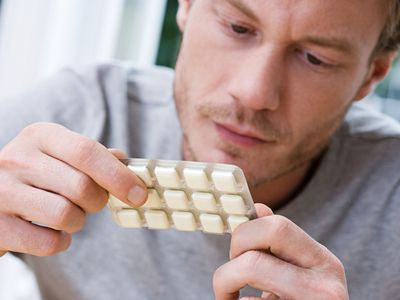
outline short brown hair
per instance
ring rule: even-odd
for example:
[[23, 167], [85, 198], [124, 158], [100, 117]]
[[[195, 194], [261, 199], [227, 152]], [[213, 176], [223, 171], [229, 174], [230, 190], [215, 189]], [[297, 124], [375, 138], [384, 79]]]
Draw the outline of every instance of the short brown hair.
[[378, 42], [374, 51], [375, 55], [383, 52], [387, 52], [396, 51], [399, 49], [400, 41], [400, 0], [389, 0], [387, 7], [388, 9], [388, 17], [381, 34], [379, 38]]

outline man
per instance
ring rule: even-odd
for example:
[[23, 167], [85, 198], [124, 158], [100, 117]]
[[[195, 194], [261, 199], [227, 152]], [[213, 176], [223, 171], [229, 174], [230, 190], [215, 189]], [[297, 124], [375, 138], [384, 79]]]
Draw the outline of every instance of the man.
[[[1, 140], [4, 145], [0, 153], [0, 249], [17, 253], [35, 270], [44, 299], [212, 299], [237, 299], [242, 288], [249, 286], [261, 292], [254, 299], [349, 299], [395, 299], [400, 294], [398, 218], [400, 198], [399, 174], [400, 126], [388, 118], [351, 104], [365, 97], [389, 71], [398, 44], [399, 2], [392, 0], [324, 0], [258, 0], [181, 0], [177, 19], [183, 38], [174, 81], [174, 96], [179, 119], [174, 115], [175, 107], [171, 99], [171, 73], [163, 69], [138, 70], [114, 66], [103, 66], [86, 73], [65, 72], [23, 97], [2, 103], [1, 114], [3, 125]], [[123, 230], [113, 226], [109, 213], [100, 210], [106, 205], [107, 191], [135, 206], [143, 204], [147, 196], [143, 183], [116, 159], [125, 156], [121, 151], [106, 148], [121, 148], [131, 157], [178, 159], [233, 163], [243, 168], [248, 179], [259, 217], [238, 227], [231, 237], [172, 231]]]

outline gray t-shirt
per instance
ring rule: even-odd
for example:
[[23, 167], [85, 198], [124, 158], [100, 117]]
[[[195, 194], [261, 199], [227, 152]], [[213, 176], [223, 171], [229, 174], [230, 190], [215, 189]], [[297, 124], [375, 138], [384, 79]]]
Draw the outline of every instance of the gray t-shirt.
[[[353, 105], [343, 125], [334, 136], [315, 174], [300, 194], [277, 213], [287, 216], [314, 238], [329, 248], [344, 263], [351, 299], [400, 299], [400, 235], [400, 127], [398, 123], [376, 112], [369, 111], [359, 105]], [[212, 276], [216, 268], [228, 260], [230, 236], [179, 232], [174, 230], [160, 231], [142, 229], [136, 230], [122, 229], [114, 224], [108, 211], [104, 209], [101, 213], [89, 216], [84, 230], [74, 235], [73, 243], [69, 250], [56, 256], [41, 258], [24, 255], [20, 256], [34, 269], [44, 299], [98, 299], [213, 299]], [[26, 94], [11, 100], [0, 100], [0, 117], [2, 124], [0, 139], [1, 147], [14, 137], [22, 128], [33, 122], [42, 121], [55, 122], [99, 141], [108, 147], [119, 148], [129, 153], [130, 157], [181, 159], [181, 131], [172, 98], [173, 71], [163, 68], [139, 69], [117, 64], [99, 66], [83, 72], [66, 70]]]

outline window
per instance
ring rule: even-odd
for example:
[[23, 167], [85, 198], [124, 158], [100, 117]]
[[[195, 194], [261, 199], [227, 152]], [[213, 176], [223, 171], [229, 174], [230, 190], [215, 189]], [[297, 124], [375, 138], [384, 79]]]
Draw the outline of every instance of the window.
[[387, 77], [377, 88], [375, 93], [382, 98], [377, 100], [372, 100], [374, 106], [379, 110], [399, 120], [400, 120], [400, 59], [397, 58], [393, 66], [391, 73]]
[[176, 23], [176, 15], [178, 7], [178, 0], [168, 0], [167, 5], [163, 26], [160, 42], [160, 45], [156, 62], [158, 66], [159, 65], [167, 66], [173, 68], [175, 65], [180, 43], [181, 35]]

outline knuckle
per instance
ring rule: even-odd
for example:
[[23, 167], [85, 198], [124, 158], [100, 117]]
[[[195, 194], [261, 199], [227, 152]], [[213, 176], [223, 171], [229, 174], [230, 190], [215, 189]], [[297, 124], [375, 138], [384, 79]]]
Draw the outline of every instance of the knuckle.
[[90, 162], [92, 158], [97, 156], [94, 154], [96, 154], [97, 142], [88, 138], [81, 136], [78, 139], [76, 146], [76, 160], [79, 165], [84, 165]]
[[325, 285], [325, 289], [324, 294], [327, 300], [341, 300], [348, 299], [348, 293], [345, 284], [340, 283], [340, 282], [335, 281], [329, 283]]
[[7, 144], [0, 152], [0, 168], [4, 170], [10, 170], [26, 168], [30, 165], [31, 159], [32, 158], [29, 158], [20, 151], [19, 151], [11, 144]]
[[[66, 246], [62, 237], [59, 233], [55, 232], [52, 232], [48, 234], [41, 240], [39, 253], [37, 253], [41, 256], [51, 256], [56, 254], [64, 250], [65, 250], [65, 246]], [[68, 244], [67, 247], [69, 246]]]
[[41, 132], [46, 127], [45, 123], [37, 122], [29, 125], [22, 129], [22, 130], [20, 133], [20, 135], [25, 136], [30, 136], [35, 135]]
[[97, 213], [99, 212], [107, 205], [109, 196], [108, 197], [108, 193], [104, 191], [101, 196], [95, 199], [93, 207], [91, 207], [90, 212], [93, 213]]
[[82, 230], [85, 224], [85, 217], [81, 217], [83, 218], [76, 218], [73, 224], [69, 224], [70, 229], [65, 232], [71, 233], [75, 233], [78, 232]]
[[241, 232], [241, 228], [239, 227], [237, 227], [233, 232], [231, 236], [231, 243], [230, 245], [231, 253], [236, 253], [238, 249], [242, 248], [242, 246], [246, 244], [243, 240], [245, 238]]
[[224, 285], [223, 267], [224, 266], [221, 266], [214, 272], [213, 277], [213, 287], [215, 291], [219, 291]]
[[74, 205], [70, 202], [67, 200], [63, 199], [60, 201], [58, 201], [53, 213], [53, 222], [52, 222], [57, 228], [58, 229], [62, 229], [68, 227], [73, 219], [74, 213]]
[[246, 252], [241, 256], [243, 260], [242, 262], [245, 270], [245, 271], [251, 273], [259, 266], [260, 262], [263, 258], [263, 253], [259, 251], [253, 250], [251, 250]]
[[87, 196], [90, 192], [92, 190], [93, 182], [88, 176], [84, 174], [80, 174], [78, 177], [77, 182], [74, 189], [75, 191], [75, 195], [76, 199], [81, 199], [87, 197]]
[[30, 137], [39, 135], [43, 134], [43, 132], [47, 131], [56, 126], [56, 124], [54, 124], [43, 122], [36, 122], [27, 126], [23, 129], [22, 130], [20, 134], [22, 136]]
[[336, 276], [336, 278], [341, 279], [346, 277], [345, 272], [345, 268], [342, 262], [336, 257], [337, 256], [331, 255], [331, 266], [333, 269], [334, 273]]
[[268, 220], [272, 221], [272, 229], [275, 237], [276, 236], [285, 236], [288, 232], [289, 231], [291, 226], [291, 222], [285, 217], [279, 215], [275, 215], [271, 217], [269, 217], [270, 219]]

